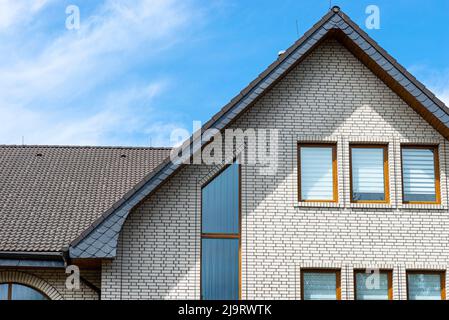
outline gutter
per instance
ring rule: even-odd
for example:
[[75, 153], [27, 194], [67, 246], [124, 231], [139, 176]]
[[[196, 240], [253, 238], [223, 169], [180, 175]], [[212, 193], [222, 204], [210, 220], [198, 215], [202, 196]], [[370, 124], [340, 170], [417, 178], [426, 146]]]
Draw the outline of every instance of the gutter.
[[[19, 268], [45, 268], [62, 269], [71, 264], [71, 260], [69, 256], [68, 248], [64, 248], [59, 252], [18, 252], [0, 251], [0, 267]], [[101, 289], [80, 275], [80, 280], [98, 295], [99, 299], [101, 299]]]
[[28, 268], [26, 267], [49, 268], [65, 268], [65, 263], [64, 258], [62, 252], [18, 252], [0, 251], [0, 267], [21, 267]]

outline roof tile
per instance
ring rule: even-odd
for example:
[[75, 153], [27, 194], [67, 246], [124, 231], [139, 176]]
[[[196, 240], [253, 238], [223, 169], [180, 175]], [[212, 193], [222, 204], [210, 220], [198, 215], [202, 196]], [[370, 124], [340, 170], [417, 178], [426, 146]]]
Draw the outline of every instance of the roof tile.
[[2, 200], [0, 204], [0, 251], [58, 251], [73, 240], [155, 168], [169, 155], [170, 148], [83, 147], [63, 146], [26, 146], [0, 145], [0, 196]]

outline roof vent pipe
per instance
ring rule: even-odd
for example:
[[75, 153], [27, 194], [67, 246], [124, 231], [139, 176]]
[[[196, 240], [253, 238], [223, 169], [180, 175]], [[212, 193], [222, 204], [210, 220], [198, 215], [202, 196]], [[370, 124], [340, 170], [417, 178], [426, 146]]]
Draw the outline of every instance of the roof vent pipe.
[[286, 50], [282, 50], [278, 52], [278, 57], [279, 57], [286, 53]]

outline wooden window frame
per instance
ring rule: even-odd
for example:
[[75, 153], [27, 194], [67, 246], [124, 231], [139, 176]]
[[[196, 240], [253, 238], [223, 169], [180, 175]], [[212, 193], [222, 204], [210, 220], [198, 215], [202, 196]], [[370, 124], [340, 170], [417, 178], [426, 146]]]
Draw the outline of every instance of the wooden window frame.
[[[349, 160], [350, 166], [349, 170], [350, 182], [350, 203], [369, 203], [386, 204], [390, 204], [390, 195], [389, 172], [389, 165], [388, 148], [388, 144], [349, 144]], [[352, 172], [353, 167], [352, 162], [352, 151], [354, 148], [363, 149], [373, 148], [378, 149], [383, 149], [383, 159], [384, 181], [384, 200], [353, 200], [353, 176]]]
[[1, 282], [0, 285], [7, 285], [7, 300], [3, 300], [6, 301], [12, 301], [12, 289], [13, 285], [19, 285], [30, 288], [31, 289], [39, 293], [43, 296], [48, 300], [52, 300], [48, 297], [48, 295], [36, 288], [26, 284], [16, 282], [12, 282], [10, 281], [8, 282]]
[[[337, 142], [309, 143], [297, 142], [297, 164], [298, 172], [297, 176], [298, 194], [298, 201], [304, 203], [338, 203], [338, 174], [337, 151]], [[332, 148], [332, 166], [333, 188], [333, 200], [319, 200], [321, 199], [313, 200], [303, 200], [301, 197], [301, 147], [324, 148]]]
[[[405, 204], [433, 204], [437, 205], [441, 204], [441, 187], [440, 174], [439, 151], [439, 145], [417, 145], [403, 144], [400, 149], [401, 157], [401, 175], [402, 197], [402, 202]], [[427, 149], [432, 151], [434, 156], [434, 164], [435, 186], [435, 201], [404, 201], [404, 182], [403, 167], [404, 169], [403, 160], [403, 156], [402, 149]]]
[[305, 300], [304, 297], [304, 274], [307, 273], [331, 273], [335, 274], [336, 278], [336, 299], [337, 301], [341, 300], [341, 270], [339, 269], [312, 269], [306, 268], [300, 270], [301, 292], [301, 300]]
[[[205, 182], [201, 187], [200, 196], [200, 264], [200, 300], [205, 300], [203, 299], [202, 274], [202, 245], [203, 239], [239, 239], [238, 252], [238, 287], [239, 285], [238, 294], [238, 299], [241, 300], [242, 298], [242, 254], [241, 250], [242, 242], [241, 236], [242, 232], [242, 189], [241, 168], [241, 164], [235, 162], [235, 163], [226, 165], [222, 168]], [[203, 212], [202, 207], [202, 190], [230, 166], [235, 164], [238, 165], [238, 200], [239, 202], [238, 209], [239, 233], [202, 233], [202, 216]]]
[[440, 275], [440, 281], [441, 291], [440, 296], [441, 294], [441, 300], [446, 300], [446, 271], [442, 270], [440, 271], [430, 270], [407, 270], [406, 273], [406, 282], [407, 300], [410, 300], [409, 291], [409, 280], [408, 275], [411, 274], [416, 274], [433, 275], [435, 274]]
[[[381, 269], [380, 271], [379, 269], [379, 274], [387, 274], [388, 284], [388, 300], [393, 300], [393, 270], [387, 269]], [[354, 269], [353, 273], [354, 293], [354, 300], [358, 300], [357, 297], [357, 280], [356, 276], [360, 273], [367, 274], [366, 269]]]

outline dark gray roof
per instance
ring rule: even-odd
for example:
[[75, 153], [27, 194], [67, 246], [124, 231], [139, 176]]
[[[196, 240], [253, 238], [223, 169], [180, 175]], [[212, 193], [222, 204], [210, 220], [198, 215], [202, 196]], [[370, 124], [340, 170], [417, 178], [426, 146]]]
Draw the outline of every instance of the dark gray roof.
[[[449, 109], [399, 64], [337, 7], [334, 7], [315, 25], [280, 57], [224, 107], [203, 126], [202, 131], [210, 128], [223, 129], [236, 119], [262, 95], [295, 66], [299, 63], [322, 41], [330, 36], [342, 36], [356, 48], [360, 53], [368, 58], [370, 64], [383, 72], [383, 76], [389, 79], [403, 91], [403, 99], [410, 97], [419, 103], [427, 119], [431, 116], [433, 121], [438, 122], [438, 131], [442, 128], [447, 131], [449, 127]], [[70, 249], [70, 256], [74, 258], [115, 258], [118, 237], [123, 224], [132, 208], [155, 190], [180, 168], [179, 164], [173, 163], [167, 158], [156, 170], [149, 175], [129, 193], [111, 208], [72, 243]], [[202, 146], [210, 142], [204, 136], [200, 144], [190, 138], [190, 146], [195, 153]]]
[[60, 251], [62, 247], [68, 245], [126, 193], [168, 156], [170, 149], [164, 148], [86, 147], [52, 146], [12, 146], [2, 145], [0, 151], [0, 251]]

